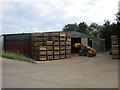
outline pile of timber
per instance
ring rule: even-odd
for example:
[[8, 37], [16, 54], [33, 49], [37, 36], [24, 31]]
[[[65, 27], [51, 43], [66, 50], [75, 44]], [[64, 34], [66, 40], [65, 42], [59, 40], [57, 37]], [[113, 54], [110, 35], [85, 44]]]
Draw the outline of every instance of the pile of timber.
[[32, 33], [31, 39], [32, 37], [32, 59], [37, 60], [54, 60], [61, 59], [70, 58], [71, 56], [71, 37], [62, 32], [52, 32], [48, 33]]
[[120, 36], [118, 35], [113, 35], [112, 37], [111, 35], [112, 45], [112, 58], [115, 59], [120, 59]]

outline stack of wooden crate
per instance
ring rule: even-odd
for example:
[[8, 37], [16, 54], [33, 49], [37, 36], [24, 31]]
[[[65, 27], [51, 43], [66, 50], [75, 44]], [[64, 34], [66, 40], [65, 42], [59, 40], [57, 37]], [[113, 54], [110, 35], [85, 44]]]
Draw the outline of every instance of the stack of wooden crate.
[[71, 54], [71, 38], [66, 35], [65, 33], [61, 32], [52, 32], [48, 33], [33, 33], [31, 37], [32, 37], [32, 58], [35, 60], [51, 60], [55, 59], [53, 60], [61, 59], [70, 58]]
[[53, 54], [54, 49], [53, 48], [53, 41], [46, 41], [47, 43], [47, 60], [53, 60], [54, 56], [53, 58], [54, 55]]
[[54, 51], [54, 59], [60, 59], [59, 53], [60, 55], [59, 50], [60, 52], [59, 42], [60, 36], [59, 38], [60, 33], [56, 33], [58, 32], [54, 33], [56, 32], [52, 33], [52, 35], [51, 35], [53, 38], [54, 45], [53, 43]]
[[70, 58], [71, 56], [71, 37], [67, 35], [66, 40], [66, 58]]
[[47, 56], [46, 58], [47, 54], [46, 49], [47, 51], [46, 43], [44, 42], [45, 40], [43, 39], [45, 39], [43, 35], [43, 33], [33, 33], [32, 36], [32, 40], [31, 38], [32, 42], [32, 58], [35, 60], [47, 60]]
[[60, 33], [60, 59], [62, 59], [66, 58], [66, 53], [65, 55], [66, 51], [66, 34], [64, 33]]
[[119, 59], [120, 57], [120, 36], [118, 35], [113, 35], [112, 37], [111, 35], [112, 45], [112, 58], [115, 59]]

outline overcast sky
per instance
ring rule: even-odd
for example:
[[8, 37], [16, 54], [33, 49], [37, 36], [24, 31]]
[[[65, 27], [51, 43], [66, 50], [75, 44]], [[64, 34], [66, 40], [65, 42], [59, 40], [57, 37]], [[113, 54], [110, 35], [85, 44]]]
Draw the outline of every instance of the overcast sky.
[[108, 20], [112, 22], [115, 22], [115, 14], [118, 10], [118, 1], [120, 0], [3, 0], [0, 5], [0, 10], [2, 10], [2, 12], [0, 14], [0, 20], [2, 20], [2, 22], [0, 22], [1, 25], [2, 23], [2, 29], [1, 27], [2, 33], [20, 33], [39, 32], [57, 31], [61, 31], [65, 24], [74, 23], [87, 22], [85, 23], [89, 24], [93, 22], [100, 24], [104, 24], [104, 20]]

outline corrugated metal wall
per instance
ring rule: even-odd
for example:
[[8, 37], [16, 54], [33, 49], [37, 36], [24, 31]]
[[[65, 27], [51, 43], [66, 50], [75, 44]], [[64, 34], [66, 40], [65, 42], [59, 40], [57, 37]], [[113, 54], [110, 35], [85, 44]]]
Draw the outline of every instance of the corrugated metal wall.
[[94, 49], [98, 52], [101, 52], [105, 50], [104, 41], [105, 40], [92, 40], [93, 45], [92, 43], [92, 45]]
[[31, 34], [15, 34], [11, 35], [4, 35], [4, 45], [5, 43], [4, 48], [5, 52], [18, 53], [22, 55], [24, 55], [30, 57], [31, 55]]
[[30, 56], [31, 49], [30, 45], [30, 43], [31, 45], [30, 40], [6, 40], [5, 43], [5, 51], [7, 52], [16, 53], [27, 56]]

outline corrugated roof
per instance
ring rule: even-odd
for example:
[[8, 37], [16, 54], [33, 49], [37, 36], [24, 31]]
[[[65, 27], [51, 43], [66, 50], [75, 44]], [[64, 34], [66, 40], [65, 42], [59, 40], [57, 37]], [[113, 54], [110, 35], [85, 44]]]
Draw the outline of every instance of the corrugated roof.
[[96, 37], [83, 33], [82, 33], [75, 31], [66, 31], [68, 32], [64, 32], [74, 38], [75, 37], [85, 38], [89, 38], [99, 40], [103, 40], [101, 39]]

